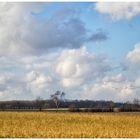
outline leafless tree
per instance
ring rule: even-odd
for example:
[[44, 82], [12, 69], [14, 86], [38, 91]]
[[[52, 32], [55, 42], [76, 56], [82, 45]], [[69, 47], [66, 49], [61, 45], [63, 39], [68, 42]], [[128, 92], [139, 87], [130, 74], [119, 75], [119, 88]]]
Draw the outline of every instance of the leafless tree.
[[62, 101], [64, 101], [65, 93], [60, 91], [56, 91], [55, 93], [51, 95], [51, 98], [54, 102], [56, 106], [56, 107], [58, 111], [59, 106]]

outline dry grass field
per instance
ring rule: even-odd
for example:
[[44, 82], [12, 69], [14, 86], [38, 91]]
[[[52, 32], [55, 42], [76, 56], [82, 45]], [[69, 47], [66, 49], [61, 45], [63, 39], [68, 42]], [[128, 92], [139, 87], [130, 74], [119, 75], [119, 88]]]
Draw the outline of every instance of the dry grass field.
[[140, 113], [72, 113], [64, 112], [66, 113], [54, 112], [0, 112], [0, 137], [9, 138], [56, 138], [110, 138], [140, 138]]

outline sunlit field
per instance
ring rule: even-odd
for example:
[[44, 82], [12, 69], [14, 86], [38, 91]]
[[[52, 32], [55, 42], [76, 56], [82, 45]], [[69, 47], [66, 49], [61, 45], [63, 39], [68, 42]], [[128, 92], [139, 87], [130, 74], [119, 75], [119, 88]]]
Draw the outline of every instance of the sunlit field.
[[116, 138], [114, 137], [120, 138], [118, 137], [127, 138], [136, 138], [140, 137], [140, 113], [70, 113], [66, 112], [62, 113], [58, 112], [0, 112], [0, 137], [11, 138], [20, 138], [18, 137], [25, 138], [71, 138]]

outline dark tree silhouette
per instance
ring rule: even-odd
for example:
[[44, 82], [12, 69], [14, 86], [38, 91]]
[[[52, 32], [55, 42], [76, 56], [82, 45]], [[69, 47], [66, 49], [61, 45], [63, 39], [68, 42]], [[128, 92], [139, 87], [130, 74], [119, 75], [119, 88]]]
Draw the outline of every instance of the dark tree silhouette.
[[35, 101], [36, 107], [37, 109], [38, 107], [39, 111], [42, 111], [42, 109], [45, 103], [43, 99], [41, 97], [37, 97]]
[[133, 101], [134, 110], [136, 110], [140, 107], [140, 103], [139, 99], [136, 99], [136, 97]]

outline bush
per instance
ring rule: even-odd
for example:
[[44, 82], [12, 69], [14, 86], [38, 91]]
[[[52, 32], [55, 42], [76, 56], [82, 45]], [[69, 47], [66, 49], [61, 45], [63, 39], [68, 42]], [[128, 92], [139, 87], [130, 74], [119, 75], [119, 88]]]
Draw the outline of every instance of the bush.
[[81, 110], [80, 109], [75, 107], [75, 105], [70, 105], [69, 110], [71, 112], [80, 112]]
[[78, 108], [70, 108], [69, 111], [72, 112], [79, 112], [82, 111]]
[[89, 109], [88, 108], [84, 108], [83, 110], [82, 108], [82, 112], [89, 112]]

